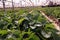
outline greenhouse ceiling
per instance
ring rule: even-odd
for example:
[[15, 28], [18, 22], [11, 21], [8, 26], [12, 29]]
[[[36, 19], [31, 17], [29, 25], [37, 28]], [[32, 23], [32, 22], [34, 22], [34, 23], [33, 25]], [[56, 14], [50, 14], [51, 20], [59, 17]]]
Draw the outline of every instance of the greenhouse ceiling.
[[[13, 0], [14, 7], [19, 7], [32, 6], [44, 6], [52, 4], [54, 5], [58, 4], [56, 5], [60, 5], [60, 0]], [[12, 7], [12, 0], [5, 0], [5, 7]], [[0, 8], [4, 7], [3, 6], [2, 0], [0, 0]]]

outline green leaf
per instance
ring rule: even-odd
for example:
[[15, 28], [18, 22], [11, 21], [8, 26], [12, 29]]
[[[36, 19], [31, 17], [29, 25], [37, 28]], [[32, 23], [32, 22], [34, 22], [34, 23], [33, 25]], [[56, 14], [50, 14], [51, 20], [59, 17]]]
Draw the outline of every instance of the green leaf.
[[20, 24], [26, 19], [24, 18], [23, 18], [19, 20], [18, 23]]
[[3, 37], [3, 35], [8, 34], [8, 31], [6, 30], [0, 30], [0, 33]]

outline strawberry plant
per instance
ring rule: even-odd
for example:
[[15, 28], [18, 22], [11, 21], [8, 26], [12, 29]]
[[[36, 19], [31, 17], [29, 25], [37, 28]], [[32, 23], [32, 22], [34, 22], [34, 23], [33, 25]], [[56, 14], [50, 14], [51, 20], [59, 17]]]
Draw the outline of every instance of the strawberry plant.
[[[54, 38], [59, 39], [60, 36], [55, 33], [59, 31], [55, 30], [54, 25], [53, 27], [52, 23], [48, 22], [46, 18], [43, 16], [41, 14], [38, 10], [35, 10], [31, 13], [26, 13], [25, 11], [25, 14], [22, 10], [22, 12], [15, 13], [17, 12], [8, 12], [4, 14], [5, 13], [0, 13], [0, 40], [54, 40], [56, 39]], [[56, 35], [56, 37], [53, 36]], [[23, 14], [20, 14], [21, 13]]]

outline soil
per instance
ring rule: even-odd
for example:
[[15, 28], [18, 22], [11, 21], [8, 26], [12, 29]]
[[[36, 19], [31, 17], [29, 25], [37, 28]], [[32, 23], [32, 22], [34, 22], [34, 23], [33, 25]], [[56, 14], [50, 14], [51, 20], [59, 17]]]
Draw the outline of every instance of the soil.
[[46, 15], [44, 12], [40, 11], [41, 13], [45, 18], [51, 22], [52, 22], [52, 23], [55, 27], [56, 29], [60, 31], [60, 30], [59, 21], [58, 23], [57, 19], [53, 18], [55, 17], [52, 18]]

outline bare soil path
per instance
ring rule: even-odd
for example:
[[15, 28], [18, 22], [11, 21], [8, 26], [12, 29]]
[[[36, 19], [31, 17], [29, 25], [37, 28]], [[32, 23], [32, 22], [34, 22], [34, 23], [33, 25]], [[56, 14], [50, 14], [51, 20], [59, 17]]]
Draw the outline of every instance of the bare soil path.
[[52, 22], [52, 23], [55, 27], [56, 29], [60, 31], [60, 26], [59, 28], [58, 24], [54, 23], [56, 22], [54, 21], [46, 15], [45, 14], [44, 12], [40, 11], [43, 16], [48, 20], [51, 22]]

